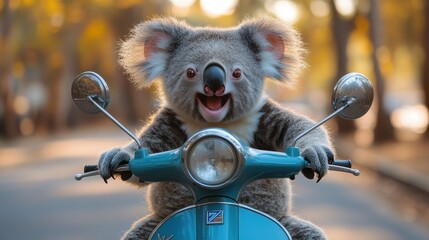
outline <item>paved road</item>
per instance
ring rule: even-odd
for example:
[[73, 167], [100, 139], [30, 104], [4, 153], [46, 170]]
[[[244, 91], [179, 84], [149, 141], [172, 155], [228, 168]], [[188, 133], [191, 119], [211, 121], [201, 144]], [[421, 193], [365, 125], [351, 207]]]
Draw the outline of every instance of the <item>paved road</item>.
[[[0, 239], [39, 239], [43, 240], [58, 239], [118, 239], [134, 220], [147, 213], [144, 203], [144, 194], [131, 186], [120, 182], [111, 182], [107, 185], [98, 177], [77, 182], [73, 179], [74, 173], [79, 172], [84, 164], [96, 163], [98, 152], [123, 143], [128, 139], [117, 131], [109, 130], [105, 132], [85, 130], [46, 139], [36, 138], [10, 143], [0, 143]], [[429, 232], [417, 223], [403, 220], [398, 213], [364, 184], [365, 172], [359, 178], [340, 173], [332, 173], [317, 184], [300, 177], [294, 182], [295, 204], [295, 213], [321, 226], [332, 239], [429, 239]]]

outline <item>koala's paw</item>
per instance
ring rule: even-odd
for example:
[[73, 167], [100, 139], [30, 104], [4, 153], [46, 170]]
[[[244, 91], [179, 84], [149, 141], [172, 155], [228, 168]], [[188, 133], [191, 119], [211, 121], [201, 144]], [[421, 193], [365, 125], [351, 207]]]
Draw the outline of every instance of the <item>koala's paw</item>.
[[[115, 170], [120, 164], [126, 164], [130, 161], [131, 157], [128, 153], [118, 148], [115, 148], [111, 150], [106, 152], [101, 155], [98, 163], [98, 167], [101, 176], [105, 182], [106, 184], [107, 182], [107, 178], [108, 180], [111, 176], [114, 180], [114, 176]], [[124, 172], [125, 173], [121, 173], [121, 177], [123, 181], [127, 180], [132, 176], [128, 173]]]
[[314, 172], [316, 172], [318, 176], [317, 182], [319, 182], [323, 176], [328, 172], [329, 163], [332, 163], [334, 159], [334, 154], [333, 150], [329, 147], [325, 145], [314, 145], [304, 149], [302, 153], [303, 158], [310, 162], [311, 168], [306, 168], [301, 171], [307, 178], [312, 179], [314, 178]]

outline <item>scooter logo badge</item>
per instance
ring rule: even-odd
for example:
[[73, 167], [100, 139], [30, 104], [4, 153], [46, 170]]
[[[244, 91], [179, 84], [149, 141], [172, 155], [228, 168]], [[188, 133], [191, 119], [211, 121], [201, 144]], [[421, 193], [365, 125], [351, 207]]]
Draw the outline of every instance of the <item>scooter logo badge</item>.
[[169, 237], [165, 236], [165, 235], [161, 237], [159, 233], [158, 234], [157, 238], [158, 236], [158, 240], [169, 240], [173, 239], [174, 236], [172, 235]]
[[223, 224], [223, 210], [208, 210], [207, 213], [207, 219], [206, 223], [209, 224]]

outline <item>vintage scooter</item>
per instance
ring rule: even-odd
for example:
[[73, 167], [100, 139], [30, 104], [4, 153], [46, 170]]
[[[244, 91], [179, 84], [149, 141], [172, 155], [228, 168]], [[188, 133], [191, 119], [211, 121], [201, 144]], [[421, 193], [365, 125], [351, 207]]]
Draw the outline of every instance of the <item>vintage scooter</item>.
[[[72, 86], [72, 96], [75, 103], [81, 110], [91, 113], [102, 112], [132, 138], [134, 139], [139, 147], [129, 164], [118, 166], [117, 172], [130, 172], [144, 182], [150, 182], [171, 181], [181, 183], [193, 192], [195, 204], [179, 210], [167, 217], [155, 228], [149, 239], [201, 240], [278, 239], [291, 239], [289, 233], [277, 220], [266, 214], [243, 204], [238, 203], [238, 197], [241, 189], [250, 182], [258, 179], [271, 178], [294, 178], [300, 171], [311, 166], [300, 154], [300, 150], [294, 145], [300, 138], [333, 117], [339, 115], [346, 119], [354, 119], [362, 116], [369, 110], [373, 99], [373, 90], [370, 82], [364, 75], [357, 73], [350, 73], [341, 78], [335, 86], [332, 98], [333, 113], [296, 137], [293, 142], [292, 146], [287, 147], [284, 152], [263, 151], [249, 147], [232, 134], [222, 129], [210, 128], [198, 132], [189, 138], [182, 147], [169, 151], [151, 154], [140, 143], [136, 137], [105, 110], [109, 102], [109, 92], [105, 81], [97, 74], [93, 72], [84, 72], [75, 79]], [[329, 170], [340, 171], [359, 176], [359, 170], [351, 168], [351, 162], [347, 160], [337, 160], [329, 165]], [[75, 179], [80, 180], [85, 177], [99, 175], [96, 165], [85, 166], [84, 174], [76, 174]]]

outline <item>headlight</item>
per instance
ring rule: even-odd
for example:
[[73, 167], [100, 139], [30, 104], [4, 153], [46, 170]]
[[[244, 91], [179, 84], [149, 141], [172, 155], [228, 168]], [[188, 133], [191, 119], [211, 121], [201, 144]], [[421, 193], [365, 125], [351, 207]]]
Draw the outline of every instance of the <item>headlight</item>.
[[195, 183], [203, 187], [210, 188], [220, 188], [225, 186], [232, 182], [237, 177], [242, 165], [242, 157], [241, 144], [229, 133], [220, 129], [207, 129], [194, 134], [187, 142], [183, 150], [183, 163], [185, 174]]

